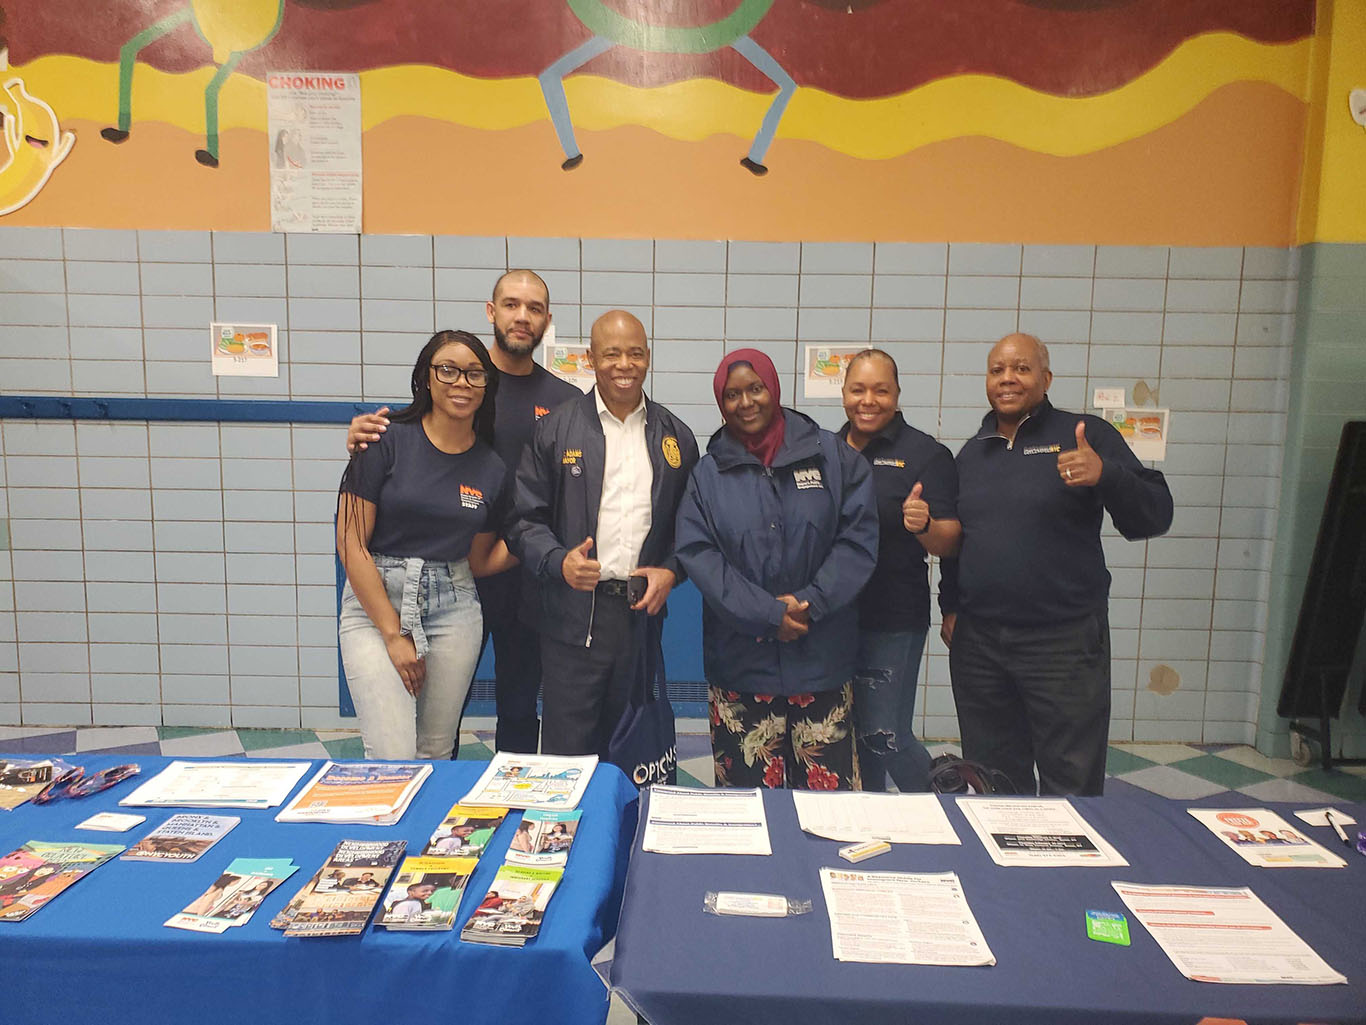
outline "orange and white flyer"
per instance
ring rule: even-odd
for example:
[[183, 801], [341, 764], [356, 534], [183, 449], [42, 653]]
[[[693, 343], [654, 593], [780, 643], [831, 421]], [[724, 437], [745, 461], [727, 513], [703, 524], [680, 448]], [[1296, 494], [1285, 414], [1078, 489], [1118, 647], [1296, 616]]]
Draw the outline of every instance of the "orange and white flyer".
[[1204, 825], [1226, 845], [1251, 865], [1270, 868], [1344, 868], [1347, 862], [1307, 837], [1278, 815], [1266, 809], [1217, 809], [1189, 808], [1187, 812]]
[[413, 797], [432, 770], [430, 763], [339, 763], [328, 761], [294, 798], [276, 816], [277, 821], [391, 825], [399, 820]]

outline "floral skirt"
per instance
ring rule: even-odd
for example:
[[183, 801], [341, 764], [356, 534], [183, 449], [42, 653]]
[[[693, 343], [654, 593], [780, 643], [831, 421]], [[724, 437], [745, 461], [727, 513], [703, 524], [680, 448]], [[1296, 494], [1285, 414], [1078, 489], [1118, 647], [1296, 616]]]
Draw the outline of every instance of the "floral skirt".
[[742, 693], [709, 686], [710, 729], [717, 786], [836, 790], [861, 790], [855, 747], [852, 711], [852, 685], [848, 683], [834, 691], [789, 696]]

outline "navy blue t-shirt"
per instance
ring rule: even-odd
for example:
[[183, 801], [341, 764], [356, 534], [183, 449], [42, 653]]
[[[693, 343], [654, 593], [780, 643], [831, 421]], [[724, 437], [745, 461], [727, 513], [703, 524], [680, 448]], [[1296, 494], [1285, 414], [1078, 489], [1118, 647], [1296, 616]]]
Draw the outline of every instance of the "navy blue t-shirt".
[[456, 562], [467, 557], [474, 534], [498, 531], [504, 519], [509, 495], [509, 477], [504, 464], [492, 448], [479, 439], [468, 451], [457, 454], [443, 453], [430, 442], [420, 422], [392, 423], [378, 442], [355, 454], [342, 490], [376, 504], [376, 520], [369, 546], [371, 551], [397, 557]]
[[535, 365], [531, 373], [524, 375], [500, 373], [496, 403], [494, 448], [511, 473], [515, 472], [524, 450], [531, 440], [537, 421], [557, 406], [583, 394], [579, 388], [557, 377], [540, 365]]
[[[922, 483], [922, 498], [928, 503], [932, 519], [957, 519], [958, 476], [951, 452], [929, 435], [909, 425], [898, 410], [886, 428], [869, 439], [861, 453], [871, 464], [877, 500], [880, 533], [877, 566], [859, 598], [860, 628], [868, 631], [893, 632], [928, 628], [929, 618], [929, 589], [925, 548], [904, 526], [902, 504], [916, 483]], [[847, 438], [849, 424], [840, 430], [840, 438]]]

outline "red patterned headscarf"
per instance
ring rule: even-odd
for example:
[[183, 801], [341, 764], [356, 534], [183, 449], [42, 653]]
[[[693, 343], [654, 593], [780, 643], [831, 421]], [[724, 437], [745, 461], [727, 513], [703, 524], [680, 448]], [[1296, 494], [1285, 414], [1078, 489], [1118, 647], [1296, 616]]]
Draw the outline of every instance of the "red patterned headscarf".
[[722, 398], [730, 372], [739, 364], [748, 365], [761, 380], [769, 392], [773, 403], [773, 416], [765, 430], [757, 435], [748, 435], [732, 430], [727, 424], [727, 430], [766, 466], [770, 466], [782, 444], [785, 433], [785, 422], [780, 400], [780, 390], [776, 369], [768, 356], [759, 350], [747, 348], [726, 353], [714, 375], [714, 395], [724, 417], [725, 412]]

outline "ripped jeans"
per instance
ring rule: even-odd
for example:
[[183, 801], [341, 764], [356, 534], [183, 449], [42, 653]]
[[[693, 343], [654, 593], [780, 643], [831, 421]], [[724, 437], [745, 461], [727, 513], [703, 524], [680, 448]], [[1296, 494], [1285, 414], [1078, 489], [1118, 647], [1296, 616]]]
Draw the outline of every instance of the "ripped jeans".
[[384, 639], [361, 605], [348, 582], [344, 589], [339, 619], [339, 638], [344, 669], [359, 719], [366, 759], [449, 759], [455, 749], [462, 708], [478, 660], [482, 630], [481, 607], [467, 562], [426, 561], [375, 554], [373, 558], [405, 632], [412, 636], [417, 655], [425, 659], [425, 681], [416, 699], [407, 691], [388, 654]]
[[912, 727], [919, 667], [926, 637], [926, 629], [896, 632], [860, 631], [858, 660], [854, 676], [854, 710], [864, 791], [885, 791], [885, 770], [901, 792], [926, 792], [930, 790], [928, 775], [931, 758], [927, 749], [914, 734]]

